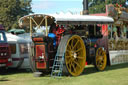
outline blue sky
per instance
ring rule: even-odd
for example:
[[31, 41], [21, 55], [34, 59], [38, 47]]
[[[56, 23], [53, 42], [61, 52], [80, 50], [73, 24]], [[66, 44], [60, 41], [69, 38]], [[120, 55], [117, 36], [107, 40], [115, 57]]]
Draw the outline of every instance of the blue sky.
[[58, 13], [62, 12], [61, 11], [65, 13], [69, 11], [74, 12], [72, 13], [77, 13], [75, 12], [80, 13], [78, 12], [82, 11], [83, 7], [82, 9], [83, 5], [82, 7], [82, 1], [84, 0], [32, 0], [32, 11], [36, 13], [45, 13], [52, 14], [57, 12]]

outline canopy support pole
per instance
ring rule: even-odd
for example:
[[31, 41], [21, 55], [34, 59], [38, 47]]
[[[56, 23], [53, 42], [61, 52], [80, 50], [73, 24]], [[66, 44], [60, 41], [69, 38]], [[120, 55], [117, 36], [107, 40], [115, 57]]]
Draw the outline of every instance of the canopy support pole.
[[35, 19], [31, 17], [32, 21], [36, 24], [37, 28], [39, 29], [45, 18], [43, 18], [39, 24], [34, 20]]
[[111, 24], [111, 40], [113, 36], [112, 37], [113, 27]]
[[94, 24], [94, 34], [96, 37], [96, 24]]
[[46, 32], [46, 36], [48, 36], [48, 27], [47, 20], [47, 16], [46, 15], [45, 20]]
[[32, 21], [31, 17], [29, 17], [30, 19], [30, 37], [32, 37]]

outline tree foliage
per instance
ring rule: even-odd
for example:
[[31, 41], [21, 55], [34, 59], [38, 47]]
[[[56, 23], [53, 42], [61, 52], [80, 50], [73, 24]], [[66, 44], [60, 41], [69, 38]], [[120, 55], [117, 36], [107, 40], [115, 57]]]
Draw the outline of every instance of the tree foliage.
[[12, 28], [17, 28], [18, 26], [18, 19], [23, 16], [25, 15], [29, 15], [27, 14], [32, 13], [31, 6], [31, 1], [33, 0], [0, 0], [0, 12], [1, 10], [0, 15], [0, 24], [2, 24], [6, 29], [7, 30], [11, 29]]
[[91, 3], [91, 5], [89, 5], [89, 12], [90, 14], [99, 13], [105, 13], [106, 9], [106, 5], [111, 4], [116, 4], [117, 3], [123, 6], [123, 7], [127, 7], [125, 4], [126, 0], [89, 0], [89, 3]]

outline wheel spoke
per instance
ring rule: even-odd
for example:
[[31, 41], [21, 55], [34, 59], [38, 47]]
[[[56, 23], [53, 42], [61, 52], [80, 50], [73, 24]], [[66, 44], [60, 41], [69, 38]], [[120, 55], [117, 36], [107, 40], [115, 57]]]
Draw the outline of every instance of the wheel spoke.
[[95, 60], [98, 62], [102, 62], [103, 60], [103, 58], [102, 60], [100, 56], [99, 58]]
[[99, 61], [100, 59], [100, 57], [98, 55], [96, 58], [96, 61]]
[[102, 56], [105, 56], [105, 52], [102, 52]]
[[98, 69], [100, 67], [100, 63], [98, 61], [97, 65]]
[[99, 50], [98, 55], [101, 56], [102, 52], [103, 51]]
[[100, 65], [100, 61], [97, 61], [97, 64]]
[[70, 53], [70, 50], [66, 49], [68, 50], [65, 51]]
[[66, 56], [66, 58], [71, 58], [71, 56]]
[[82, 67], [79, 65], [80, 64], [75, 61], [75, 60], [73, 62], [80, 68]]
[[72, 60], [70, 59], [65, 59], [67, 60], [67, 64], [70, 64]]
[[103, 67], [104, 62], [102, 61], [101, 60], [100, 65], [102, 65]]
[[102, 50], [101, 55], [102, 56], [104, 56], [104, 52]]
[[66, 49], [66, 54], [64, 55], [68, 56], [71, 56], [71, 51], [67, 50]]
[[74, 52], [78, 52], [83, 49], [82, 47], [80, 48], [79, 49], [74, 51]]
[[74, 41], [73, 43], [74, 39], [72, 39], [71, 42], [71, 49], [73, 49], [73, 47]]
[[72, 66], [75, 73], [76, 73], [76, 69], [73, 63], [71, 63]]
[[68, 63], [70, 69], [71, 69], [71, 65], [72, 61], [69, 65]]
[[77, 45], [79, 43], [79, 39], [75, 44], [73, 48], [74, 49]]
[[103, 65], [102, 62], [98, 62], [97, 65], [100, 69]]
[[77, 56], [76, 58], [79, 59], [84, 59], [84, 57]]
[[66, 47], [70, 49], [68, 50], [71, 50], [71, 46], [69, 45]]

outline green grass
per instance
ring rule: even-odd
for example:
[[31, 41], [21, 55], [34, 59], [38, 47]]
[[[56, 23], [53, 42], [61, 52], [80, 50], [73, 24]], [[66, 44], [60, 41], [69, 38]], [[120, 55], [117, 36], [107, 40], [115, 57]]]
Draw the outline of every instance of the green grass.
[[4, 75], [0, 75], [0, 85], [128, 85], [128, 64], [120, 64], [122, 65], [110, 66], [110, 67], [108, 66], [105, 71], [101, 72], [97, 72], [93, 66], [89, 66], [85, 68], [85, 70], [82, 75], [75, 77], [68, 76], [64, 76], [61, 78], [53, 78], [49, 76], [51, 75], [48, 75], [40, 77], [33, 77], [33, 73], [25, 71], [21, 71], [17, 70], [16, 72], [16, 69], [13, 73], [12, 71], [10, 72], [6, 72], [8, 73]]

